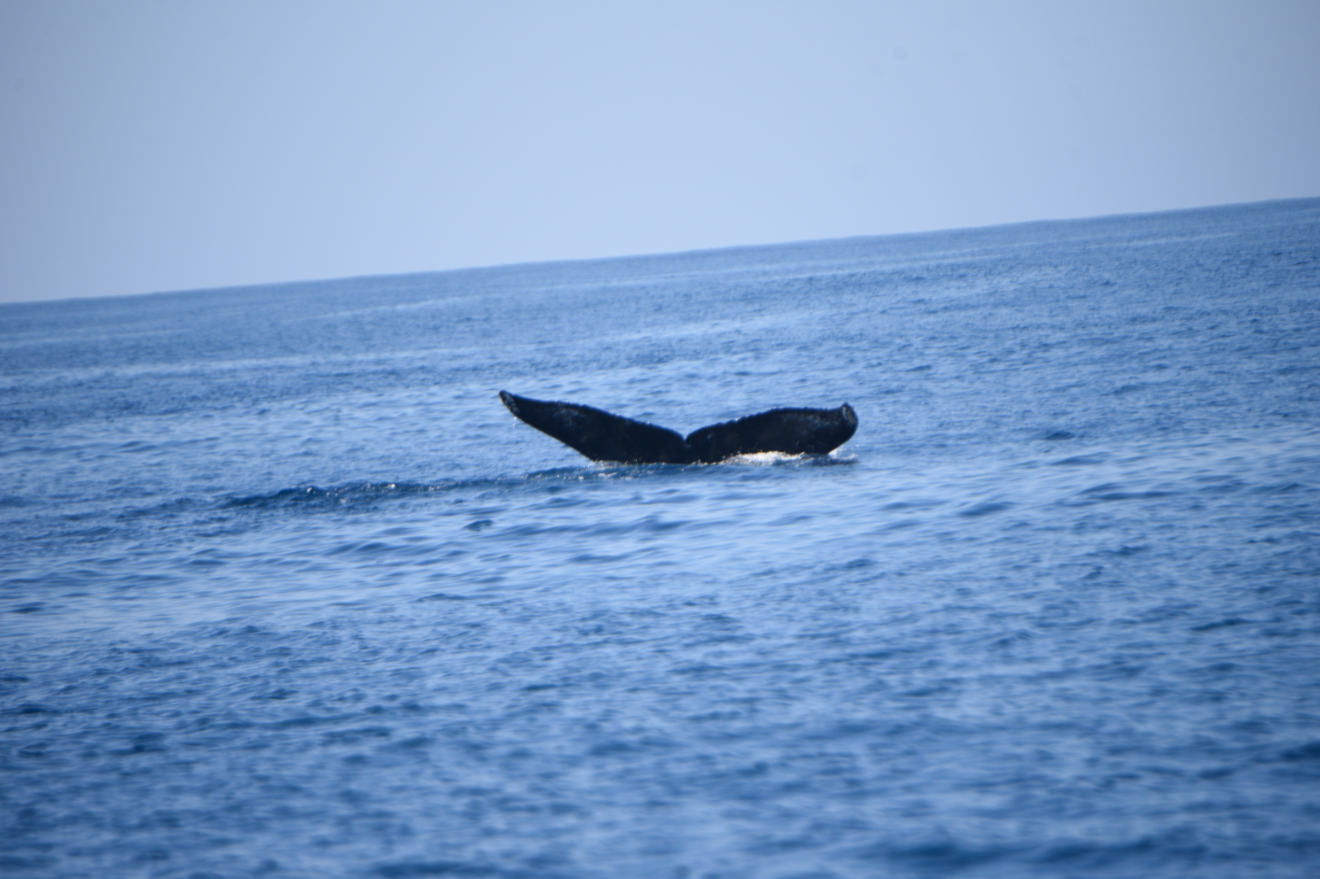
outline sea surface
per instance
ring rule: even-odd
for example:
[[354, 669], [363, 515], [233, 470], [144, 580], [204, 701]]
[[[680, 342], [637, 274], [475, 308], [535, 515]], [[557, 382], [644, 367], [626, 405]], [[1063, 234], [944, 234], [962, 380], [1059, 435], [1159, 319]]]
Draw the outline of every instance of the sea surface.
[[[1320, 198], [1156, 214], [678, 254], [0, 307], [0, 873], [8, 877], [626, 877], [680, 879], [893, 877], [1299, 877], [1320, 875]], [[715, 465], [597, 465], [510, 416], [498, 390], [588, 404], [683, 431], [778, 406], [856, 407], [860, 429], [828, 457], [756, 456]]]

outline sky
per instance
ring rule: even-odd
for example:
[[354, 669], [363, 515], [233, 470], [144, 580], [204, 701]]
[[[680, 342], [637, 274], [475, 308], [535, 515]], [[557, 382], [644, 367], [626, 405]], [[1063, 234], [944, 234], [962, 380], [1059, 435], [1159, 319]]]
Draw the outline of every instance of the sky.
[[88, 2], [4, 0], [0, 19], [0, 302], [127, 294], [850, 237], [1320, 195], [1320, 2], [1313, 0], [1034, 2], [574, 2], [361, 2], [272, 0]]

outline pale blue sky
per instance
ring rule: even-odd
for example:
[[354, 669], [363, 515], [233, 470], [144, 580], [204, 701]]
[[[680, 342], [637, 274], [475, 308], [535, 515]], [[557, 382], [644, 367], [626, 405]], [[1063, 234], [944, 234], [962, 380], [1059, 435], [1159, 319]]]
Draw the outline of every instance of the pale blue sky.
[[0, 5], [0, 301], [121, 294], [878, 234], [1320, 195], [1320, 2], [800, 2], [435, 3], [255, 2], [6, 2]]

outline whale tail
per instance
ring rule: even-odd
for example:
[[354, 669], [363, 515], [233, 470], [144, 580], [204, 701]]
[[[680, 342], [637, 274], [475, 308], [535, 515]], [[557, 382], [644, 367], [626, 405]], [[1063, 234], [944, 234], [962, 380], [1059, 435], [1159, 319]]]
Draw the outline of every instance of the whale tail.
[[593, 460], [629, 463], [713, 463], [744, 454], [775, 452], [790, 454], [825, 454], [847, 442], [855, 433], [858, 422], [854, 409], [846, 403], [835, 409], [781, 408], [702, 428], [684, 437], [672, 430], [615, 415], [590, 406], [556, 401], [540, 401], [500, 391], [500, 399], [517, 418], [560, 441]]

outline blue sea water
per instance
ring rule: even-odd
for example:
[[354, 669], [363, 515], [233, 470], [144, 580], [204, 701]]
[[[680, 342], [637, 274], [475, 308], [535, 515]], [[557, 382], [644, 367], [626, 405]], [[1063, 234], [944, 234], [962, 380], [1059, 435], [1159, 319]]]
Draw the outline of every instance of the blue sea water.
[[[651, 877], [1303, 877], [1320, 867], [1320, 198], [1170, 213], [683, 254], [0, 307], [0, 869], [6, 876]], [[763, 456], [703, 467], [596, 465], [510, 416], [497, 390], [584, 403], [686, 431], [775, 406], [855, 406], [861, 426], [851, 442], [824, 459]]]

